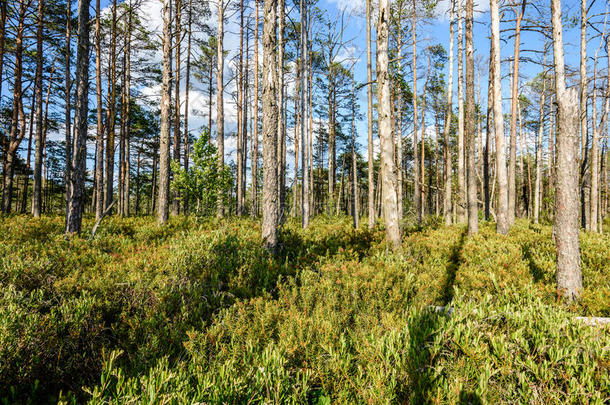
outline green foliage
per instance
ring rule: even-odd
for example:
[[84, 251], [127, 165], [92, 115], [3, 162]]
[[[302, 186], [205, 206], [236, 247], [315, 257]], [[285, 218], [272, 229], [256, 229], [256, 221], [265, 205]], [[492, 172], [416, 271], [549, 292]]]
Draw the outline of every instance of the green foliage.
[[195, 202], [196, 214], [210, 214], [216, 211], [216, 205], [219, 193], [223, 193], [227, 201], [228, 195], [233, 186], [233, 177], [229, 167], [225, 166], [224, 170], [219, 174], [218, 164], [217, 149], [210, 141], [209, 131], [205, 130], [194, 144], [192, 157], [193, 163], [186, 171], [177, 161], [172, 161], [171, 165], [174, 175], [171, 186], [174, 190], [178, 191], [181, 199], [191, 202]]
[[[401, 254], [388, 253], [382, 229], [353, 231], [350, 218], [316, 218], [305, 232], [297, 221], [289, 220], [281, 231], [281, 252], [273, 258], [260, 246], [260, 224], [250, 220], [223, 220], [193, 217], [174, 217], [162, 228], [149, 218], [107, 218], [93, 241], [62, 238], [63, 218], [34, 219], [15, 216], [0, 222], [0, 395], [7, 403], [26, 402], [157, 403], [457, 403], [604, 403], [610, 399], [610, 337], [606, 330], [578, 324], [571, 319], [575, 314], [610, 316], [609, 235], [582, 234], [581, 243], [585, 290], [580, 305], [565, 308], [555, 300], [554, 253], [550, 227], [518, 221], [507, 237], [495, 235], [493, 224], [482, 224], [480, 234], [470, 239], [461, 226], [443, 227], [436, 218], [422, 228], [407, 229]], [[431, 305], [451, 306], [452, 315], [430, 309]], [[93, 224], [93, 219], [85, 219], [85, 233]]]

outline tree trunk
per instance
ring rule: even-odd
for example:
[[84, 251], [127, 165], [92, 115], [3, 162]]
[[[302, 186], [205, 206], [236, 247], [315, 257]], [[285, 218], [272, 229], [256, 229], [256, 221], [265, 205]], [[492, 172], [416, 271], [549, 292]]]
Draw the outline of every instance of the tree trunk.
[[[258, 215], [258, 135], [258, 123], [259, 81], [258, 42], [259, 44], [259, 9], [258, 0], [254, 0], [255, 13], [254, 60], [254, 98], [253, 96], [254, 111], [252, 119], [253, 120], [252, 143], [251, 166], [251, 179], [252, 201], [252, 216], [255, 217]], [[295, 161], [295, 166], [298, 166], [298, 158]], [[295, 137], [295, 143], [299, 142]], [[297, 150], [295, 153], [298, 155], [298, 145]], [[296, 184], [296, 173], [295, 175], [295, 186]], [[295, 193], [295, 202], [296, 200], [296, 191]]]
[[516, 159], [517, 137], [518, 96], [520, 56], [520, 39], [521, 23], [524, 13], [526, 5], [526, 0], [522, 0], [521, 11], [516, 13], [515, 39], [514, 42], [514, 56], [512, 77], [511, 98], [510, 142], [510, 151], [508, 177], [508, 221], [510, 227], [515, 223], [516, 200]]
[[[34, 173], [33, 198], [32, 201], [32, 213], [35, 218], [40, 217], [42, 201], [41, 186], [42, 181], [41, 176], [42, 172], [43, 146], [43, 113], [42, 108], [43, 54], [43, 30], [44, 22], [43, 18], [44, 12], [44, 0], [39, 0], [38, 5], [38, 15], [36, 39], [37, 40], [36, 59], [35, 93], [36, 105], [36, 143]], [[24, 191], [27, 193], [27, 186]]]
[[307, 102], [305, 82], [305, 73], [308, 66], [307, 59], [308, 52], [307, 50], [308, 42], [306, 25], [307, 19], [307, 6], [303, 0], [300, 1], [301, 15], [301, 79], [300, 83], [301, 97], [300, 128], [302, 143], [301, 141], [302, 177], [302, 191], [301, 195], [302, 203], [302, 227], [306, 229], [309, 225], [310, 206], [309, 205], [309, 176], [308, 153], [308, 135], [306, 132], [306, 104]]
[[69, 198], [69, 181], [71, 176], [72, 154], [71, 105], [71, 41], [71, 32], [72, 10], [71, 0], [67, 0], [66, 5], [66, 24], [65, 39], [66, 43], [65, 54], [65, 85], [64, 89], [65, 103], [64, 117], [65, 121], [65, 143], [66, 147], [65, 156], [65, 171], [64, 175], [65, 187], [66, 215], [67, 217], [67, 202]]
[[125, 117], [126, 128], [125, 131], [125, 163], [123, 173], [124, 180], [123, 203], [123, 215], [128, 217], [130, 214], [130, 170], [131, 166], [130, 153], [131, 121], [130, 123], [131, 113], [131, 42], [132, 20], [133, 11], [130, 0], [128, 10], [128, 18], [127, 25], [125, 57], [126, 59], [126, 71], [125, 90], [126, 94]]
[[263, 47], [263, 92], [262, 96], [263, 102], [263, 205], [262, 238], [265, 248], [272, 253], [276, 252], [278, 245], [278, 225], [277, 188], [278, 184], [277, 171], [277, 137], [278, 109], [276, 97], [277, 93], [277, 66], [276, 55], [277, 37], [276, 20], [277, 0], [264, 0]]
[[578, 190], [579, 186], [578, 169], [578, 124], [579, 120], [577, 94], [575, 89], [565, 90], [565, 71], [561, 16], [561, 0], [551, 0], [555, 78], [555, 88], [557, 97], [558, 111], [556, 192], [555, 205], [554, 235], [556, 244], [557, 260], [557, 289], [562, 296], [569, 301], [579, 298], [582, 290], [582, 278], [580, 264], [579, 239], [579, 211]]
[[352, 165], [352, 209], [353, 225], [355, 229], [359, 229], [359, 207], [358, 184], [357, 164], [356, 143], [355, 139], [356, 131], [356, 125], [355, 121], [356, 117], [356, 101], [355, 82], [352, 78], [352, 98], [351, 102], [352, 106], [352, 130], [351, 143]]
[[496, 175], [498, 183], [498, 200], [496, 212], [497, 232], [504, 235], [508, 233], [510, 226], [508, 219], [508, 215], [507, 174], [504, 141], [504, 119], [502, 110], [500, 56], [500, 31], [499, 26], [500, 20], [497, 0], [490, 0], [491, 18], [492, 25], [493, 67], [493, 106], [494, 126], [496, 145]]
[[587, 220], [588, 215], [585, 197], [586, 170], [588, 157], [588, 148], [587, 97], [588, 88], [587, 67], [587, 0], [581, 0], [580, 37], [580, 125], [581, 155], [580, 180], [580, 189], [581, 197], [580, 202], [582, 227], [588, 229], [589, 224]]
[[[188, 172], [189, 164], [189, 130], [188, 126], [189, 112], [189, 105], [190, 79], [191, 57], [192, 27], [192, 0], [189, 0], [188, 5], [187, 41], [186, 77], [185, 90], [184, 124], [183, 159], [183, 166], [185, 171]], [[189, 208], [189, 203], [188, 196], [185, 196], [183, 203], [184, 214], [188, 214]]]
[[[7, 10], [7, 0], [0, 0], [0, 94], [2, 94], [3, 73], [4, 61], [5, 46], [6, 28], [6, 24], [8, 15]], [[68, 0], [67, 9], [69, 10], [69, 0]]]
[[491, 157], [491, 148], [492, 136], [491, 136], [493, 129], [491, 121], [493, 112], [493, 85], [494, 63], [493, 59], [495, 55], [492, 42], [490, 47], [489, 66], [489, 73], [488, 86], [487, 103], [486, 126], [486, 137], [485, 146], [483, 154], [483, 180], [484, 205], [485, 221], [490, 219], [491, 204], [490, 183], [490, 169], [492, 166], [490, 161]]
[[374, 205], [375, 195], [374, 166], [373, 133], [373, 112], [372, 69], [371, 34], [371, 0], [366, 0], [366, 19], [367, 51], [367, 118], [368, 140], [368, 223], [369, 229], [373, 229], [375, 222], [375, 209]]
[[[218, 21], [217, 44], [217, 128], [218, 160], [218, 169], [219, 175], [222, 175], [224, 168], [224, 103], [223, 99], [224, 87], [224, 50], [223, 46], [224, 32], [224, 5], [223, 0], [218, 0]], [[218, 208], [217, 216], [221, 218], [224, 216], [225, 207], [224, 196], [224, 189], [218, 193]]]
[[[390, 0], [380, 0], [377, 30], [377, 73], [378, 107], [379, 130], [381, 150], [381, 172], [383, 184], [382, 189], [383, 209], [386, 231], [386, 237], [396, 251], [401, 246], [396, 189], [396, 175], [393, 155], [394, 145], [391, 126], [392, 126], [389, 78], [389, 62], [388, 47], [390, 8]], [[415, 40], [412, 45], [415, 47]]]
[[[413, 141], [414, 149], [414, 198], [417, 222], [421, 223], [423, 219], [421, 212], [422, 201], [421, 194], [422, 187], [420, 180], [420, 168], [418, 156], [418, 117], [417, 94], [417, 73], [416, 38], [416, 0], [413, 0], [412, 23], [412, 49], [413, 89], [413, 97], [412, 101], [413, 105], [413, 131], [414, 137]], [[384, 196], [386, 191], [385, 182], [386, 180], [384, 175]], [[380, 131], [380, 139], [381, 137], [381, 129]], [[385, 204], [385, 196], [384, 198], [384, 206]]]
[[278, 71], [278, 94], [277, 92], [278, 102], [277, 146], [278, 148], [277, 154], [278, 194], [278, 213], [280, 223], [284, 221], [285, 201], [285, 166], [283, 161], [283, 157], [285, 153], [285, 139], [284, 116], [284, 60], [285, 46], [284, 42], [285, 20], [285, 0], [278, 0], [278, 20], [279, 24], [278, 37], [278, 59], [277, 63]]
[[454, 53], [453, 49], [454, 39], [455, 13], [455, 0], [451, 0], [450, 42], [449, 47], [449, 66], [447, 90], [447, 103], [445, 109], [445, 119], [443, 133], [444, 147], [443, 145], [444, 171], [443, 179], [444, 185], [444, 196], [443, 213], [445, 221], [445, 225], [449, 226], [451, 222], [452, 178], [452, 164], [450, 144], [450, 134], [452, 114], [453, 82], [453, 75]]
[[[180, 146], [181, 138], [181, 125], [180, 121], [181, 117], [180, 111], [181, 111], [180, 91], [181, 69], [181, 54], [182, 32], [181, 20], [182, 12], [182, 5], [181, 0], [176, 0], [176, 16], [175, 20], [176, 24], [175, 57], [175, 74], [174, 121], [173, 132], [174, 137], [173, 142], [173, 160], [180, 166], [180, 156], [181, 150]], [[178, 215], [180, 211], [180, 196], [178, 192], [174, 191], [172, 194], [172, 215]]]
[[19, 129], [19, 115], [23, 108], [22, 80], [23, 66], [23, 43], [26, 13], [30, 3], [25, 1], [20, 4], [18, 16], [18, 22], [17, 31], [15, 36], [14, 55], [14, 70], [13, 101], [10, 132], [9, 136], [8, 143], [5, 149], [5, 158], [3, 174], [2, 209], [2, 213], [10, 213], [12, 202], [14, 167], [18, 147], [25, 135], [25, 131]]
[[100, 18], [101, 20], [100, 0], [96, 0], [95, 36], [96, 68], [96, 94], [97, 106], [96, 115], [97, 119], [96, 134], [96, 160], [95, 169], [96, 199], [95, 215], [97, 221], [103, 216], [104, 206], [103, 194], [104, 190], [103, 179], [104, 168], [103, 164], [104, 154], [104, 137], [102, 94], [101, 68], [101, 35]]
[[89, 0], [80, 0], [78, 10], [78, 31], [76, 75], [76, 84], [75, 129], [72, 163], [73, 171], [71, 172], [70, 187], [66, 223], [66, 234], [81, 233], [82, 214], [84, 209], [84, 186], [86, 170], [86, 159], [87, 155], [86, 146], [88, 124], [87, 120], [88, 116], [89, 57]]
[[458, 2], [458, 160], [458, 164], [457, 168], [458, 172], [457, 214], [457, 223], [465, 223], [467, 214], [466, 210], [467, 202], [466, 193], [465, 152], [464, 121], [464, 70], [463, 63], [464, 45], [463, 24], [462, 20], [463, 14], [463, 6]]
[[173, 0], [163, 0], [163, 72], [162, 77], [161, 100], [160, 149], [158, 184], [157, 209], [157, 219], [159, 224], [163, 224], [168, 221], [169, 213], [170, 177], [170, 70], [171, 66], [170, 59], [170, 40], [171, 35], [170, 30], [170, 20], [169, 3]]
[[471, 235], [478, 233], [478, 207], [477, 184], [475, 153], [476, 130], [474, 116], [475, 118], [474, 73], [474, 56], [473, 33], [473, 0], [466, 0], [466, 15], [465, 28], [466, 50], [466, 100], [465, 111], [466, 115], [469, 119], [465, 121], [465, 134], [467, 138], [467, 149], [468, 213], [468, 234]]
[[108, 96], [108, 103], [106, 125], [107, 134], [106, 151], [106, 161], [104, 210], [110, 205], [113, 199], [114, 166], [115, 162], [115, 131], [116, 109], [116, 42], [117, 32], [116, 9], [116, 0], [113, 0], [112, 11], [112, 18], [111, 39], [109, 63]]
[[[540, 96], [539, 111], [539, 125], [536, 143], [536, 175], [534, 197], [534, 205], [533, 214], [534, 224], [539, 222], [540, 209], [542, 192], [541, 193], [542, 181], [542, 169], [543, 165], [542, 158], [542, 140], [544, 132], [544, 108], [545, 102], [546, 78], [543, 76], [543, 88]], [[545, 65], [546, 63], [546, 52], [545, 54]]]

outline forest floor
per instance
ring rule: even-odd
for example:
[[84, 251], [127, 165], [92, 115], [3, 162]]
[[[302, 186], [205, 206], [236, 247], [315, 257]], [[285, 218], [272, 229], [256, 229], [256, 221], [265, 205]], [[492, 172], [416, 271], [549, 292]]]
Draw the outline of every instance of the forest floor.
[[[353, 231], [349, 218], [317, 218], [306, 231], [290, 220], [281, 231], [281, 252], [272, 258], [260, 246], [260, 223], [249, 219], [205, 219], [177, 217], [161, 228], [150, 218], [106, 218], [92, 241], [87, 238], [94, 220], [85, 220], [83, 238], [65, 239], [62, 234], [63, 218], [13, 216], [0, 219], [0, 400], [6, 403], [194, 403], [506, 403], [608, 403], [610, 399], [610, 327], [591, 327], [575, 321], [574, 316], [610, 316], [610, 235], [580, 234], [584, 290], [581, 303], [568, 307], [558, 301], [555, 289], [555, 255], [550, 226], [518, 221], [507, 237], [496, 235], [494, 223], [483, 223], [479, 235], [468, 237], [463, 226], [442, 227], [439, 219], [432, 219], [424, 226], [405, 229], [401, 253], [390, 253], [382, 229]], [[451, 307], [451, 313], [434, 310], [434, 306]]]

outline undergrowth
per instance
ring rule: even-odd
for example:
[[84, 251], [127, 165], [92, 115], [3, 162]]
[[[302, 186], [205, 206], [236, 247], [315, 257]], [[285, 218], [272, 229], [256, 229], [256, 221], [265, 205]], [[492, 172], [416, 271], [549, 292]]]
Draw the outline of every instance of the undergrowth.
[[[260, 247], [260, 225], [253, 220], [176, 218], [160, 229], [152, 218], [106, 218], [94, 239], [62, 237], [63, 217], [35, 219], [19, 216], [2, 218], [0, 229], [0, 397], [7, 403], [75, 402], [112, 403], [410, 403], [602, 403], [610, 401], [610, 336], [607, 329], [593, 328], [573, 322], [574, 315], [610, 316], [610, 236], [582, 233], [581, 244], [584, 291], [580, 304], [566, 307], [558, 301], [555, 289], [555, 252], [550, 227], [518, 221], [507, 237], [497, 235], [493, 224], [482, 224], [480, 234], [469, 238], [461, 226], [444, 227], [434, 220], [425, 226], [405, 228], [402, 253], [391, 254], [381, 229], [353, 231], [348, 218], [317, 218], [306, 232], [290, 219], [282, 229], [280, 253], [273, 258]], [[87, 235], [94, 221], [86, 220], [83, 235]]]

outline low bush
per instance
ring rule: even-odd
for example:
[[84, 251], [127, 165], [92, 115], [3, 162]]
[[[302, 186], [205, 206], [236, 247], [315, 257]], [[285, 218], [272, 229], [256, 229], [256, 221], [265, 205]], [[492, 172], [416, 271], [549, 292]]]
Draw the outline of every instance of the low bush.
[[[497, 235], [493, 224], [483, 223], [479, 235], [468, 237], [463, 226], [443, 227], [437, 219], [424, 226], [405, 227], [402, 253], [390, 253], [381, 229], [353, 231], [349, 218], [316, 217], [307, 231], [291, 219], [282, 227], [280, 253], [272, 258], [260, 245], [260, 225], [252, 220], [172, 218], [167, 226], [158, 227], [152, 218], [107, 218], [94, 239], [62, 237], [63, 218], [33, 219], [17, 216], [0, 221], [0, 395], [4, 402], [185, 403], [291, 402], [295, 403], [496, 402], [556, 403], [575, 402], [602, 403], [610, 401], [610, 337], [606, 330], [573, 323], [574, 314], [610, 316], [610, 236], [582, 233], [581, 254], [585, 289], [580, 303], [567, 308], [556, 300], [554, 250], [550, 227], [518, 221], [508, 236]], [[452, 308], [452, 316], [429, 309], [431, 305]], [[86, 219], [84, 237], [94, 223]]]

